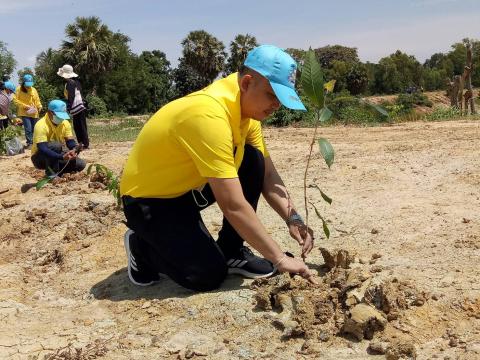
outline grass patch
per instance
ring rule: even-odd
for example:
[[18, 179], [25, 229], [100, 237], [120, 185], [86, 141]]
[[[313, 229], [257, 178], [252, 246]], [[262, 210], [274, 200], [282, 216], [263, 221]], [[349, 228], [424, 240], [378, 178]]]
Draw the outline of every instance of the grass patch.
[[93, 142], [121, 142], [134, 141], [142, 128], [145, 122], [143, 118], [132, 118], [126, 117], [126, 118], [103, 120], [94, 120], [90, 122], [88, 129], [89, 135]]

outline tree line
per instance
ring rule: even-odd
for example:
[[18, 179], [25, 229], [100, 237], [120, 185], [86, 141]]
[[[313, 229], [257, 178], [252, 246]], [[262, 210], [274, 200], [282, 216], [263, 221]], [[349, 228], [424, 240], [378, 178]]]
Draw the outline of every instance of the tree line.
[[[80, 77], [90, 108], [96, 114], [115, 113], [141, 114], [154, 112], [169, 101], [202, 88], [221, 76], [225, 76], [238, 70], [249, 50], [258, 45], [256, 38], [249, 34], [239, 34], [231, 41], [227, 52], [224, 43], [204, 30], [191, 31], [182, 41], [182, 55], [178, 60], [178, 66], [173, 68], [162, 50], [144, 51], [136, 55], [129, 47], [130, 38], [124, 34], [112, 31], [97, 17], [77, 17], [73, 23], [66, 25], [65, 38], [57, 49], [49, 48], [37, 55], [34, 68], [25, 68], [18, 71], [19, 77], [28, 72], [35, 75], [37, 89], [44, 103], [53, 98], [63, 97], [63, 80], [55, 72], [65, 63], [72, 65]], [[339, 45], [330, 45], [313, 49], [324, 71], [326, 80], [336, 79], [334, 93], [345, 95], [368, 95], [401, 93], [412, 87], [428, 90], [446, 89], [448, 79], [463, 72], [466, 61], [466, 43], [471, 43], [475, 63], [480, 63], [480, 40], [464, 39], [452, 45], [450, 52], [434, 54], [422, 64], [414, 57], [399, 50], [375, 63], [361, 62], [356, 48]], [[13, 55], [7, 48], [6, 44], [0, 41], [0, 75], [5, 78], [13, 73], [16, 63]], [[301, 65], [305, 49], [286, 49]], [[480, 86], [480, 68], [475, 66], [472, 76], [473, 86]]]

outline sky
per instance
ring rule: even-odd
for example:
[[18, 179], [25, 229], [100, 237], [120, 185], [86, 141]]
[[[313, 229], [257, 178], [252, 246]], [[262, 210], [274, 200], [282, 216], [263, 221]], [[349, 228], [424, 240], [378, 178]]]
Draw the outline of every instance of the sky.
[[272, 44], [285, 48], [289, 47], [306, 49], [338, 44], [351, 47], [356, 47], [361, 61], [377, 62], [398, 49], [416, 57], [421, 63], [435, 52], [448, 52], [452, 44], [466, 38], [480, 39], [480, 0], [299, 0], [295, 1], [267, 0], [224, 1], [216, 0], [115, 0], [0, 0], [1, 41], [5, 42], [17, 61], [16, 71], [26, 66], [34, 67], [36, 55], [50, 47], [57, 49], [64, 38], [65, 25], [73, 22], [76, 16], [97, 16], [113, 31], [119, 31], [131, 38], [130, 47], [136, 54], [144, 50], [162, 50], [175, 67], [181, 54], [181, 42], [191, 30], [205, 30], [223, 42], [227, 48], [237, 34], [250, 34], [256, 37], [259, 44]]

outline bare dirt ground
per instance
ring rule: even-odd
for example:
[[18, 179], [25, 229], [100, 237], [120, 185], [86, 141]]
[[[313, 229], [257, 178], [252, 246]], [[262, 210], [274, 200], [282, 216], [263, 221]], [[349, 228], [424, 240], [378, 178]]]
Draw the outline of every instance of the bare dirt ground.
[[[29, 188], [42, 174], [33, 170], [27, 154], [0, 160], [0, 359], [318, 359], [416, 358], [421, 359], [480, 359], [480, 353], [480, 194], [480, 123], [471, 120], [433, 123], [418, 122], [384, 127], [361, 128], [339, 127], [320, 129], [320, 135], [329, 139], [337, 152], [331, 171], [316, 154], [309, 176], [309, 185], [315, 181], [333, 200], [331, 207], [321, 201], [317, 190], [309, 187], [309, 197], [328, 219], [331, 235], [329, 241], [321, 237], [321, 222], [311, 213], [310, 222], [317, 234], [317, 246], [306, 261], [317, 274], [320, 285], [316, 288], [306, 285], [302, 279], [281, 275], [266, 281], [251, 281], [231, 276], [219, 290], [200, 294], [183, 289], [166, 278], [146, 289], [133, 286], [128, 282], [123, 244], [123, 213], [115, 209], [114, 200], [105, 190], [92, 188], [86, 174], [37, 190]], [[266, 129], [266, 139], [271, 155], [300, 209], [303, 201], [303, 175], [305, 160], [313, 129]], [[132, 143], [96, 144], [82, 156], [88, 161], [101, 163], [119, 173]], [[299, 252], [281, 220], [262, 202], [259, 207], [259, 216], [273, 237], [287, 250], [298, 256]], [[205, 210], [204, 218], [212, 234], [219, 230], [222, 218], [217, 207]], [[328, 260], [326, 265], [320, 247]]]

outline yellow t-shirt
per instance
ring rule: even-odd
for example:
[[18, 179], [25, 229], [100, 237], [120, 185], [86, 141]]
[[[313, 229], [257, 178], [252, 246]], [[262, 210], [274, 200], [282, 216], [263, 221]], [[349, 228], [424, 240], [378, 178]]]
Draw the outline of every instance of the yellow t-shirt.
[[65, 143], [65, 138], [72, 138], [73, 136], [71, 125], [68, 120], [63, 121], [58, 125], [56, 127], [48, 117], [48, 113], [46, 115], [36, 122], [33, 134], [33, 143], [31, 151], [32, 156], [38, 151], [37, 145], [38, 143], [56, 141], [56, 142]]
[[252, 119], [241, 119], [240, 98], [240, 90], [238, 84], [238, 74], [235, 73], [214, 83], [202, 90], [173, 101], [162, 108], [145, 124], [134, 144], [124, 169], [120, 185], [121, 194], [139, 198], [171, 198], [179, 196], [192, 189], [198, 188], [206, 184], [208, 177], [219, 178], [235, 178], [243, 157], [245, 143], [250, 144], [261, 150], [264, 156], [268, 156], [263, 137], [260, 122]]
[[[43, 108], [37, 91], [34, 87], [28, 87], [27, 92], [23, 92], [20, 85], [16, 90], [15, 95], [13, 100], [17, 108], [17, 116], [21, 117], [23, 116], [27, 117], [36, 118], [35, 119], [39, 117], [39, 112]], [[28, 106], [35, 106], [37, 110], [36, 112], [29, 114], [25, 108]]]

